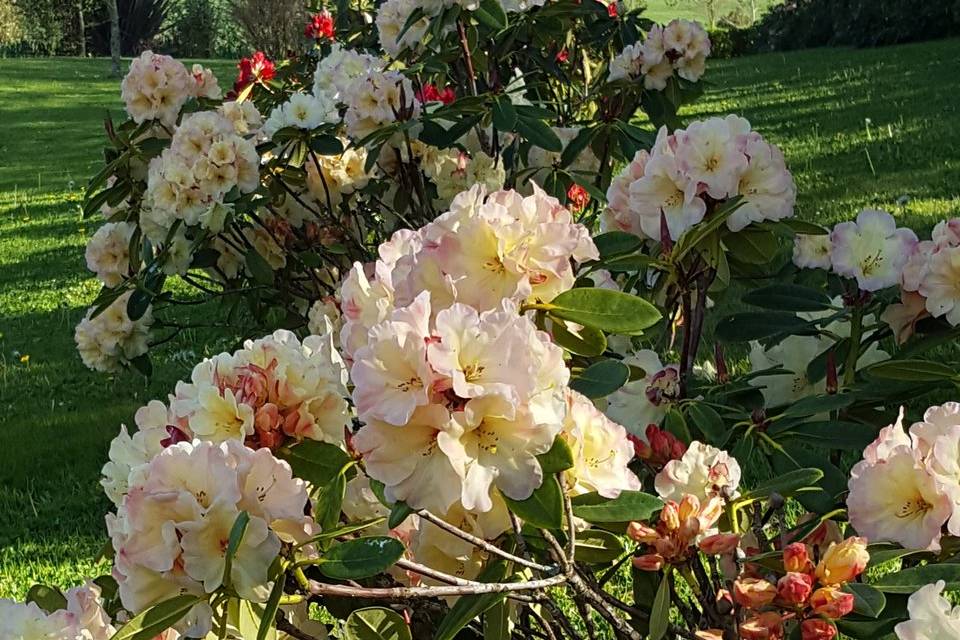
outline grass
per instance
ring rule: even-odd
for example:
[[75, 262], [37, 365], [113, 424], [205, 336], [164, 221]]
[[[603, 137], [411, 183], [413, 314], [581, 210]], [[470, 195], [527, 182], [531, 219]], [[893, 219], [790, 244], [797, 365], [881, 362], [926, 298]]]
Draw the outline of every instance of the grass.
[[[0, 145], [0, 431], [4, 444], [0, 451], [0, 597], [22, 597], [32, 582], [71, 584], [107, 565], [93, 561], [104, 540], [103, 514], [109, 507], [96, 484], [109, 442], [122, 422], [131, 423], [134, 410], [150, 398], [161, 397], [211, 348], [194, 334], [168, 344], [155, 361], [156, 377], [148, 384], [133, 374], [108, 377], [85, 370], [73, 348], [72, 331], [98, 286], [84, 269], [83, 248], [97, 223], [79, 220], [80, 187], [95, 170], [102, 139], [101, 120], [107, 108], [119, 113], [118, 86], [106, 76], [108, 64], [101, 60], [51, 60], [3, 60], [0, 64], [0, 112], [5, 130]], [[864, 205], [889, 208], [905, 223], [927, 230], [938, 218], [960, 214], [960, 117], [955, 101], [960, 85], [956, 72], [960, 40], [873, 50], [826, 50], [768, 55], [711, 63], [708, 95], [683, 115], [689, 118], [737, 112], [749, 118], [756, 128], [783, 148], [799, 186], [798, 215], [825, 223], [849, 217]], [[232, 76], [227, 62], [217, 64], [222, 79]]]
[[[644, 15], [658, 23], [666, 23], [675, 18], [681, 18], [699, 21], [705, 25], [709, 24], [709, 16], [706, 6], [709, 3], [705, 0], [627, 0], [627, 5], [632, 7], [642, 1], [646, 8]], [[715, 0], [716, 7], [715, 16], [718, 20], [722, 17], [745, 7], [749, 10], [749, 3], [738, 0]], [[758, 15], [762, 15], [768, 7], [782, 2], [782, 0], [759, 0], [755, 2]]]

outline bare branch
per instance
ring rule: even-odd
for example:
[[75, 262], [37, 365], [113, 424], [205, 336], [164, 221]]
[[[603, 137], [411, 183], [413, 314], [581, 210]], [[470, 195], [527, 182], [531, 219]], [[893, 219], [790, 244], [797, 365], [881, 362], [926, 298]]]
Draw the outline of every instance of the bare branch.
[[567, 581], [567, 576], [560, 574], [545, 579], [507, 583], [478, 583], [462, 586], [395, 587], [391, 588], [371, 588], [322, 583], [314, 580], [309, 580], [309, 590], [312, 595], [393, 600], [403, 600], [417, 598], [431, 598], [451, 596], [504, 593], [542, 589], [559, 585]]

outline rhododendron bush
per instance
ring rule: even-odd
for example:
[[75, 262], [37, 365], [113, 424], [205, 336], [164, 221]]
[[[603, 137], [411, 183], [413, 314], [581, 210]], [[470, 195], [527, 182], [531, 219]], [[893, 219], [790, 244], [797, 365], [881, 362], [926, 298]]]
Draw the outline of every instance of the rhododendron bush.
[[91, 181], [83, 212], [106, 219], [87, 245], [86, 264], [104, 286], [74, 334], [82, 360], [96, 371], [149, 370], [151, 347], [176, 338], [195, 304], [211, 324], [245, 336], [233, 350], [204, 359], [163, 398], [149, 400], [113, 441], [102, 473], [113, 572], [67, 591], [38, 584], [24, 605], [0, 600], [0, 637], [99, 638], [581, 638], [814, 639], [959, 637], [960, 618], [943, 593], [960, 586], [960, 405], [947, 401], [960, 379], [940, 348], [960, 335], [960, 218], [941, 222], [922, 238], [884, 211], [866, 210], [830, 229], [794, 217], [796, 187], [783, 152], [736, 114], [686, 122], [679, 108], [697, 98], [711, 45], [701, 25], [681, 20], [657, 26], [619, 4], [589, 0], [385, 2], [375, 7], [319, 6], [304, 28], [305, 50], [283, 61], [259, 52], [242, 61], [232, 89], [206, 69], [149, 52], [134, 60], [121, 88], [128, 120], [106, 122], [105, 168]]

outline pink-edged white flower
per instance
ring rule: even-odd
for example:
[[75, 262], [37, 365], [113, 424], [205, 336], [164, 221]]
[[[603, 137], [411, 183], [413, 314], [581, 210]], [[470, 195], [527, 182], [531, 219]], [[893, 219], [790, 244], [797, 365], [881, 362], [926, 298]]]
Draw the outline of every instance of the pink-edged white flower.
[[168, 126], [173, 126], [183, 105], [191, 96], [197, 93], [197, 85], [183, 64], [166, 55], [155, 54], [151, 51], [146, 51], [131, 61], [130, 68], [121, 85], [121, 93], [128, 113], [138, 124], [150, 120], [158, 120]]
[[901, 289], [905, 291], [914, 292], [919, 290], [929, 270], [931, 259], [937, 251], [936, 243], [932, 241], [920, 241], [915, 246], [904, 266], [901, 276]]
[[117, 632], [112, 621], [100, 601], [101, 589], [91, 581], [87, 581], [84, 585], [67, 590], [64, 595], [67, 604], [65, 608], [48, 613], [34, 603], [20, 603], [0, 598], [0, 638], [15, 640], [109, 640]]
[[931, 237], [938, 250], [941, 249], [960, 246], [960, 218], [952, 218], [952, 219], [940, 221], [932, 230]]
[[778, 148], [762, 139], [759, 135], [754, 133], [746, 136], [743, 151], [748, 160], [746, 169], [740, 173], [737, 192], [743, 199], [740, 205], [727, 220], [727, 226], [732, 231], [739, 231], [752, 223], [767, 220], [779, 220], [793, 216], [796, 194], [796, 188], [791, 174], [788, 170], [782, 153]]
[[129, 274], [130, 267], [129, 256], [129, 247], [131, 238], [136, 228], [133, 224], [125, 222], [105, 223], [90, 239], [85, 250], [85, 258], [88, 269], [95, 273], [98, 279], [108, 287], [114, 287], [120, 284]]
[[[748, 159], [738, 143], [738, 136], [750, 133], [750, 125], [745, 119], [732, 115], [723, 118], [712, 118], [691, 123], [685, 130], [675, 132], [676, 144], [675, 152], [680, 170], [684, 176], [714, 199], [721, 199], [737, 194], [739, 179], [747, 171]], [[755, 147], [763, 141], [757, 136]], [[762, 165], [764, 159], [758, 158], [758, 166]], [[756, 180], [762, 176], [753, 176]]]
[[577, 495], [594, 491], [607, 498], [615, 498], [624, 490], [639, 490], [642, 484], [628, 466], [634, 455], [633, 444], [628, 440], [626, 430], [601, 413], [588, 398], [574, 391], [567, 391], [567, 412], [562, 435], [573, 453], [574, 466], [565, 472], [564, 481], [567, 491], [573, 495]]
[[793, 251], [793, 262], [797, 267], [811, 269], [817, 268], [827, 270], [831, 269], [830, 253], [831, 243], [829, 234], [820, 235], [796, 234]]
[[631, 183], [629, 187], [629, 197], [630, 209], [638, 218], [639, 227], [647, 237], [658, 239], [661, 237], [661, 218], [665, 219], [670, 238], [676, 241], [688, 229], [701, 221], [706, 213], [706, 202], [698, 196], [697, 183], [691, 180], [681, 169], [677, 158], [670, 154], [665, 153], [652, 156], [646, 164], [643, 177]]
[[628, 356], [623, 360], [624, 364], [642, 369], [645, 374], [642, 378], [628, 382], [614, 393], [607, 397], [607, 406], [605, 412], [614, 422], [623, 425], [631, 433], [639, 437], [644, 437], [647, 426], [651, 424], [657, 425], [661, 423], [672, 403], [680, 398], [679, 375], [679, 367], [673, 364], [664, 365], [655, 351], [645, 349]]
[[938, 640], [950, 638], [960, 638], [960, 607], [953, 607], [950, 601], [943, 596], [945, 582], [941, 580], [933, 584], [925, 585], [911, 595], [907, 604], [909, 619], [896, 625], [894, 629], [898, 640]]
[[640, 76], [643, 59], [642, 50], [642, 43], [638, 42], [633, 44], [629, 44], [618, 54], [610, 61], [609, 67], [608, 82], [613, 82], [619, 80], [631, 80]]
[[[871, 540], [896, 542], [910, 549], [922, 549], [939, 550], [942, 527], [950, 517], [953, 509], [951, 498], [942, 491], [936, 479], [923, 463], [918, 452], [907, 446], [902, 445], [878, 450], [876, 462], [862, 461], [853, 467], [848, 485], [850, 491], [847, 502], [850, 521], [858, 533]], [[881, 452], [887, 456], [879, 458]]]
[[858, 214], [856, 221], [843, 222], [835, 226], [831, 234], [831, 261], [834, 271], [839, 275], [856, 279], [861, 290], [875, 291], [889, 287], [899, 282], [904, 266], [918, 241], [915, 233], [908, 228], [896, 228], [896, 222], [892, 215], [883, 211], [865, 209]]
[[83, 363], [89, 368], [97, 371], [108, 372], [118, 371], [139, 356], [145, 354], [149, 349], [148, 341], [150, 328], [153, 322], [152, 310], [148, 308], [145, 314], [136, 320], [131, 320], [127, 313], [128, 302], [133, 292], [129, 291], [120, 296], [98, 315], [94, 316], [92, 307], [75, 328], [74, 339]]
[[655, 488], [662, 499], [678, 501], [686, 495], [692, 495], [704, 502], [713, 497], [728, 499], [736, 497], [741, 475], [741, 470], [737, 460], [724, 451], [694, 440], [680, 459], [669, 461], [655, 478]]
[[920, 284], [918, 291], [926, 300], [925, 306], [928, 312], [935, 317], [943, 317], [953, 326], [960, 324], [960, 247], [950, 247], [939, 250], [930, 257], [927, 271]]

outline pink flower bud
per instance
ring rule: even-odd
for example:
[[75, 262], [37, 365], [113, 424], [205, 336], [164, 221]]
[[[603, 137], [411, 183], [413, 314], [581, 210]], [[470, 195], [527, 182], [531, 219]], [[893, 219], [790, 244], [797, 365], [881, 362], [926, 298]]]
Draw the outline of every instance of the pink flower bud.
[[733, 587], [733, 593], [734, 601], [741, 606], [753, 609], [758, 609], [772, 602], [777, 595], [777, 587], [765, 579], [757, 578], [743, 578], [735, 581]]
[[834, 624], [828, 620], [817, 618], [813, 618], [802, 621], [801, 625], [801, 636], [802, 640], [832, 640], [837, 634], [837, 630]]
[[784, 634], [782, 617], [777, 612], [763, 612], [747, 620], [739, 626], [740, 636], [743, 640], [781, 640]]
[[707, 537], [700, 541], [699, 546], [700, 550], [709, 555], [718, 555], [732, 553], [738, 547], [741, 537], [737, 534], [716, 534]]
[[869, 554], [866, 549], [867, 543], [866, 539], [857, 537], [851, 537], [837, 544], [831, 544], [824, 554], [816, 569], [816, 576], [823, 585], [839, 585], [851, 581], [864, 571], [869, 561]]
[[632, 558], [633, 566], [639, 570], [644, 571], [658, 571], [663, 567], [664, 559], [660, 554], [647, 554]]
[[784, 548], [783, 553], [783, 558], [784, 568], [787, 572], [810, 573], [814, 572], [814, 567], [809, 557], [806, 545], [802, 543], [791, 543]]
[[830, 586], [818, 589], [811, 595], [810, 604], [813, 609], [813, 613], [833, 619], [839, 619], [851, 612], [854, 605], [854, 598], [853, 594], [843, 592], [839, 588]]
[[777, 585], [777, 594], [779, 599], [791, 605], [800, 605], [806, 602], [813, 590], [813, 577], [807, 574], [796, 572], [791, 572], [780, 578]]
[[630, 538], [637, 542], [650, 544], [657, 540], [660, 536], [658, 532], [653, 528], [646, 524], [634, 521], [629, 523], [626, 532]]

